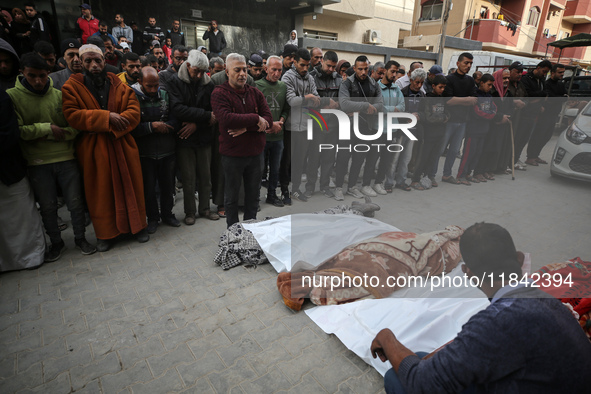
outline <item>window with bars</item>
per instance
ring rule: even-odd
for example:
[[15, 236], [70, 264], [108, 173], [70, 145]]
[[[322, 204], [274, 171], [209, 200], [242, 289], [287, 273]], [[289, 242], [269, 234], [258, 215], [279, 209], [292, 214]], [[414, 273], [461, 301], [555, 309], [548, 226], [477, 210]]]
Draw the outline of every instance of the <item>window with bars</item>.
[[304, 29], [304, 36], [307, 38], [318, 39], [325, 40], [338, 41], [338, 34], [336, 33], [308, 30], [309, 29]]

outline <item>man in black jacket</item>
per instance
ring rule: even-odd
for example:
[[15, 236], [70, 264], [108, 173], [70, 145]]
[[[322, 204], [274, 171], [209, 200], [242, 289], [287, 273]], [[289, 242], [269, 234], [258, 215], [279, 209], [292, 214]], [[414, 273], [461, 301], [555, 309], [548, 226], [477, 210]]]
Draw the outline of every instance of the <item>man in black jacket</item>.
[[33, 2], [29, 2], [25, 4], [25, 10], [27, 17], [31, 23], [31, 35], [30, 40], [33, 45], [39, 41], [45, 41], [49, 42], [51, 38], [50, 36], [49, 27], [46, 22], [43, 18], [38, 12], [34, 3]]
[[[146, 67], [141, 70], [138, 82], [131, 86], [134, 90], [140, 103], [141, 113], [141, 120], [138, 126], [132, 133], [137, 143], [139, 152], [144, 184], [144, 195], [148, 220], [147, 232], [151, 234], [156, 232], [159, 220], [172, 227], [180, 227], [181, 225], [172, 212], [173, 203], [176, 138], [174, 132], [180, 128], [178, 122], [171, 116], [168, 93], [159, 87], [158, 72], [151, 67]], [[156, 183], [158, 183], [160, 194], [160, 210], [159, 212], [156, 194]]]
[[169, 82], [178, 71], [183, 63], [187, 60], [188, 56], [188, 51], [186, 47], [179, 45], [172, 48], [172, 63], [164, 70], [159, 73], [160, 85], [168, 90], [167, 86]]
[[[366, 135], [375, 134], [379, 113], [384, 111], [382, 92], [376, 81], [368, 76], [369, 62], [367, 56], [358, 56], [354, 64], [354, 74], [343, 81], [339, 90], [339, 104], [342, 111], [348, 114], [355, 113], [359, 114], [358, 128], [361, 133]], [[364, 195], [356, 185], [362, 165], [365, 161], [365, 167], [363, 176], [362, 187], [369, 187], [379, 153], [375, 147], [369, 151], [357, 151], [353, 148], [351, 152], [344, 150], [340, 150], [337, 155], [336, 168], [336, 180], [335, 199], [342, 200], [342, 188], [348, 165], [349, 157], [352, 157], [349, 173], [347, 194], [357, 198], [364, 198]], [[367, 143], [352, 133], [351, 138], [351, 145]]]
[[[527, 93], [529, 100], [526, 106], [522, 111], [521, 115], [521, 119], [515, 130], [515, 148], [514, 163], [520, 163], [520, 158], [522, 151], [528, 142], [533, 133], [536, 134], [540, 131], [538, 125], [542, 124], [537, 122], [538, 118], [544, 111], [544, 99], [547, 95], [544, 89], [544, 81], [552, 66], [551, 62], [547, 60], [543, 60], [532, 70], [522, 77], [521, 81]], [[537, 166], [537, 162], [531, 160], [525, 164]]]
[[[323, 150], [320, 154], [319, 149], [320, 144], [327, 144], [336, 145], [338, 134], [338, 123], [336, 117], [327, 116], [327, 131], [322, 131], [318, 128], [314, 127], [314, 139], [308, 154], [308, 163], [307, 170], [308, 182], [315, 186], [318, 167], [320, 167], [320, 189], [327, 197], [331, 198], [335, 197], [333, 191], [329, 188], [330, 176], [335, 160], [335, 151], [331, 149]], [[316, 65], [309, 74], [314, 78], [317, 91], [321, 99], [320, 104], [320, 108], [339, 109], [338, 98], [338, 94], [342, 81], [342, 77], [336, 72], [336, 68], [338, 61], [338, 55], [332, 51], [327, 51], [324, 55], [322, 62], [318, 61]], [[308, 187], [306, 193], [310, 191]]]
[[164, 31], [160, 27], [156, 25], [156, 20], [154, 17], [150, 17], [148, 20], [149, 25], [145, 27], [143, 34], [143, 41], [145, 46], [149, 46], [150, 43], [155, 40], [159, 41], [163, 46], [165, 37]]
[[183, 125], [178, 133], [177, 148], [176, 152], [178, 165], [182, 177], [185, 220], [186, 225], [194, 225], [197, 211], [195, 201], [196, 169], [199, 173], [199, 215], [212, 220], [219, 220], [219, 215], [211, 211], [209, 201], [211, 190], [211, 176], [210, 171], [211, 151], [214, 135], [212, 126], [216, 121], [211, 109], [211, 94], [215, 86], [206, 72], [209, 64], [207, 58], [201, 51], [191, 50], [187, 59], [180, 67], [178, 72], [168, 83], [171, 104], [172, 114]]
[[526, 164], [536, 166], [539, 164], [547, 164], [547, 162], [539, 157], [542, 150], [552, 136], [558, 115], [562, 109], [563, 104], [568, 97], [566, 88], [562, 80], [565, 72], [565, 66], [557, 63], [552, 66], [550, 78], [545, 81], [544, 88], [548, 98], [544, 104], [544, 110], [539, 116], [536, 128], [530, 138], [527, 149], [527, 157]]
[[209, 45], [210, 51], [213, 55], [217, 56], [221, 56], [223, 49], [225, 49], [227, 45], [223, 32], [218, 29], [218, 25], [216, 20], [212, 20], [206, 32], [204, 32], [202, 39], [205, 40], [209, 40]]
[[172, 47], [179, 45], [185, 46], [185, 38], [184, 34], [180, 29], [180, 24], [179, 20], [174, 20], [173, 22], [172, 29], [167, 31], [166, 37], [164, 38], [170, 38], [172, 43]]

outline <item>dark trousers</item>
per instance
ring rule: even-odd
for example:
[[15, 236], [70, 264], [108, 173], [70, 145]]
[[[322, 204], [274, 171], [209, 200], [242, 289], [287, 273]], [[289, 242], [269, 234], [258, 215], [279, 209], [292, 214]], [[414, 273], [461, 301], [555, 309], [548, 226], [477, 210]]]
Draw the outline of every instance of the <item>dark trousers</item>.
[[[386, 394], [406, 394], [406, 391], [399, 379], [396, 372], [391, 368], [386, 374], [384, 377], [384, 386]], [[475, 386], [472, 385], [459, 394], [472, 394], [476, 392]], [[416, 355], [421, 358], [425, 357], [428, 354], [425, 352], [416, 352]]]
[[324, 149], [320, 150], [321, 144], [337, 145], [338, 134], [334, 132], [329, 133], [321, 132], [316, 132], [313, 137], [313, 141], [309, 141], [308, 154], [308, 158], [306, 170], [307, 177], [306, 190], [313, 192], [318, 178], [318, 170], [320, 167], [320, 181], [319, 185], [321, 190], [327, 189], [329, 187], [330, 177], [335, 161], [335, 149]]
[[[157, 222], [162, 218], [168, 218], [172, 217], [174, 185], [175, 154], [162, 158], [156, 159], [145, 157], [140, 157], [144, 186], [144, 195], [148, 222]], [[157, 183], [160, 194], [160, 213], [158, 208], [156, 187]]]
[[233, 157], [222, 155], [222, 162], [225, 178], [225, 197], [224, 204], [226, 212], [226, 220], [228, 228], [235, 223], [239, 222], [238, 213], [238, 203], [241, 184], [243, 181], [244, 187], [244, 215], [243, 220], [256, 219], [259, 201], [259, 196], [261, 184], [261, 175], [264, 158], [264, 154], [262, 151], [259, 155], [247, 157]]
[[444, 137], [444, 131], [442, 128], [440, 131], [426, 132], [423, 138], [423, 145], [420, 159], [415, 166], [412, 179], [412, 182], [420, 182], [421, 176], [424, 174], [430, 178], [434, 178], [436, 174], [433, 171], [435, 164], [439, 159], [438, 155], [440, 146]]
[[486, 137], [483, 151], [474, 171], [475, 174], [493, 173], [497, 171], [497, 163], [499, 162], [499, 158], [501, 154], [502, 147], [506, 126], [507, 125], [500, 125], [493, 124]]
[[[279, 181], [279, 174], [281, 159], [284, 149], [284, 140], [280, 140], [278, 141], [267, 141], [265, 146], [264, 157], [268, 159], [269, 179], [268, 177], [268, 195], [275, 195], [276, 191]], [[265, 164], [263, 159], [263, 165], [262, 172], [266, 171], [265, 170]]]
[[380, 152], [378, 153], [379, 161], [378, 167], [375, 179], [375, 184], [379, 184], [383, 183], [386, 177], [387, 172], [392, 168], [394, 157], [395, 159], [396, 152], [390, 152], [387, 148], [388, 145], [390, 145], [390, 141], [388, 141], [386, 135], [383, 135], [374, 143], [379, 144], [385, 144], [386, 146], [381, 148]]
[[224, 203], [224, 190], [225, 186], [224, 177], [224, 173], [221, 161], [221, 155], [219, 152], [219, 134], [217, 131], [216, 134], [215, 141], [212, 149], [211, 172], [212, 194], [212, 199], [213, 203], [219, 207], [223, 207]]
[[462, 178], [470, 175], [476, 166], [481, 155], [484, 147], [484, 143], [487, 135], [473, 135], [465, 138], [464, 145], [464, 149], [457, 175], [458, 178]]
[[280, 170], [279, 179], [282, 193], [289, 192], [289, 184], [291, 180], [291, 131], [284, 130], [284, 147], [282, 156], [280, 164]]
[[530, 137], [527, 149], [527, 159], [533, 159], [538, 158], [542, 150], [551, 138], [554, 132], [557, 115], [552, 114], [546, 115], [542, 114]]
[[194, 194], [196, 189], [196, 177], [199, 176], [198, 194], [199, 192], [199, 214], [204, 214], [206, 210], [210, 210], [210, 205], [209, 201], [211, 192], [211, 173], [210, 169], [211, 157], [211, 146], [188, 147], [190, 146], [177, 145], [177, 154], [176, 156], [181, 173], [183, 185], [183, 193], [184, 211], [186, 215], [195, 215], [197, 211]]
[[522, 116], [516, 128], [514, 125], [514, 142], [515, 152], [513, 160], [515, 164], [519, 160], [522, 152], [524, 148], [528, 142], [531, 136], [533, 131], [536, 127], [536, 119]]
[[46, 231], [52, 244], [57, 243], [61, 241], [61, 236], [58, 224], [57, 186], [61, 188], [66, 205], [70, 213], [74, 234], [76, 239], [82, 239], [85, 235], [85, 218], [81, 178], [79, 169], [75, 160], [68, 160], [68, 161], [28, 167], [28, 174], [35, 197], [40, 206], [40, 213]]

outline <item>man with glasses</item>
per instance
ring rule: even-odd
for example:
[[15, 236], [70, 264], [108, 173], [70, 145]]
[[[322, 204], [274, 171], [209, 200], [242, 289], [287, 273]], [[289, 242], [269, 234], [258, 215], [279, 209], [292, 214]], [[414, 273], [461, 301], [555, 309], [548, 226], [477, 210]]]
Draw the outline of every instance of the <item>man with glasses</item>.
[[187, 60], [188, 56], [188, 51], [186, 47], [179, 45], [172, 48], [172, 63], [164, 70], [159, 73], [160, 85], [166, 89], [171, 79], [177, 74], [179, 69], [183, 63]]

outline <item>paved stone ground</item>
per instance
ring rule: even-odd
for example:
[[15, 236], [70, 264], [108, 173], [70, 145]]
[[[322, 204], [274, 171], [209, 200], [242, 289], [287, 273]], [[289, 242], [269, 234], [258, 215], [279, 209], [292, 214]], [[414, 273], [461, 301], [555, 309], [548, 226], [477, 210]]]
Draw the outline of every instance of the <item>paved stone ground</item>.
[[[111, 251], [84, 257], [73, 246], [73, 236], [70, 228], [63, 233], [68, 249], [60, 260], [33, 271], [7, 273], [0, 276], [0, 393], [27, 392], [60, 393], [75, 392], [103, 393], [222, 392], [243, 393], [275, 392], [314, 393], [318, 392], [361, 393], [382, 392], [382, 377], [343, 346], [335, 336], [325, 334], [303, 313], [293, 313], [284, 306], [276, 289], [276, 275], [270, 264], [254, 269], [237, 267], [225, 272], [212, 262], [224, 223], [199, 219], [195, 226], [178, 228], [161, 227], [146, 245], [131, 240], [120, 242]], [[435, 190], [405, 192], [397, 190], [392, 194], [374, 199], [383, 207], [376, 217], [407, 231], [424, 232], [455, 224], [466, 227], [478, 221], [495, 222], [509, 228], [519, 249], [532, 253], [534, 267], [577, 256], [591, 258], [589, 211], [590, 184], [551, 178], [547, 165], [518, 172], [515, 182], [508, 176], [499, 176], [495, 182], [469, 186], [443, 184]], [[334, 201], [315, 195], [308, 203], [296, 203], [292, 208], [274, 208], [263, 203], [262, 216], [277, 216], [298, 211], [313, 211], [336, 205]], [[554, 141], [545, 149], [543, 157], [550, 159]], [[182, 202], [175, 206], [177, 217], [182, 218]], [[68, 219], [68, 213], [62, 208], [61, 216]]]

